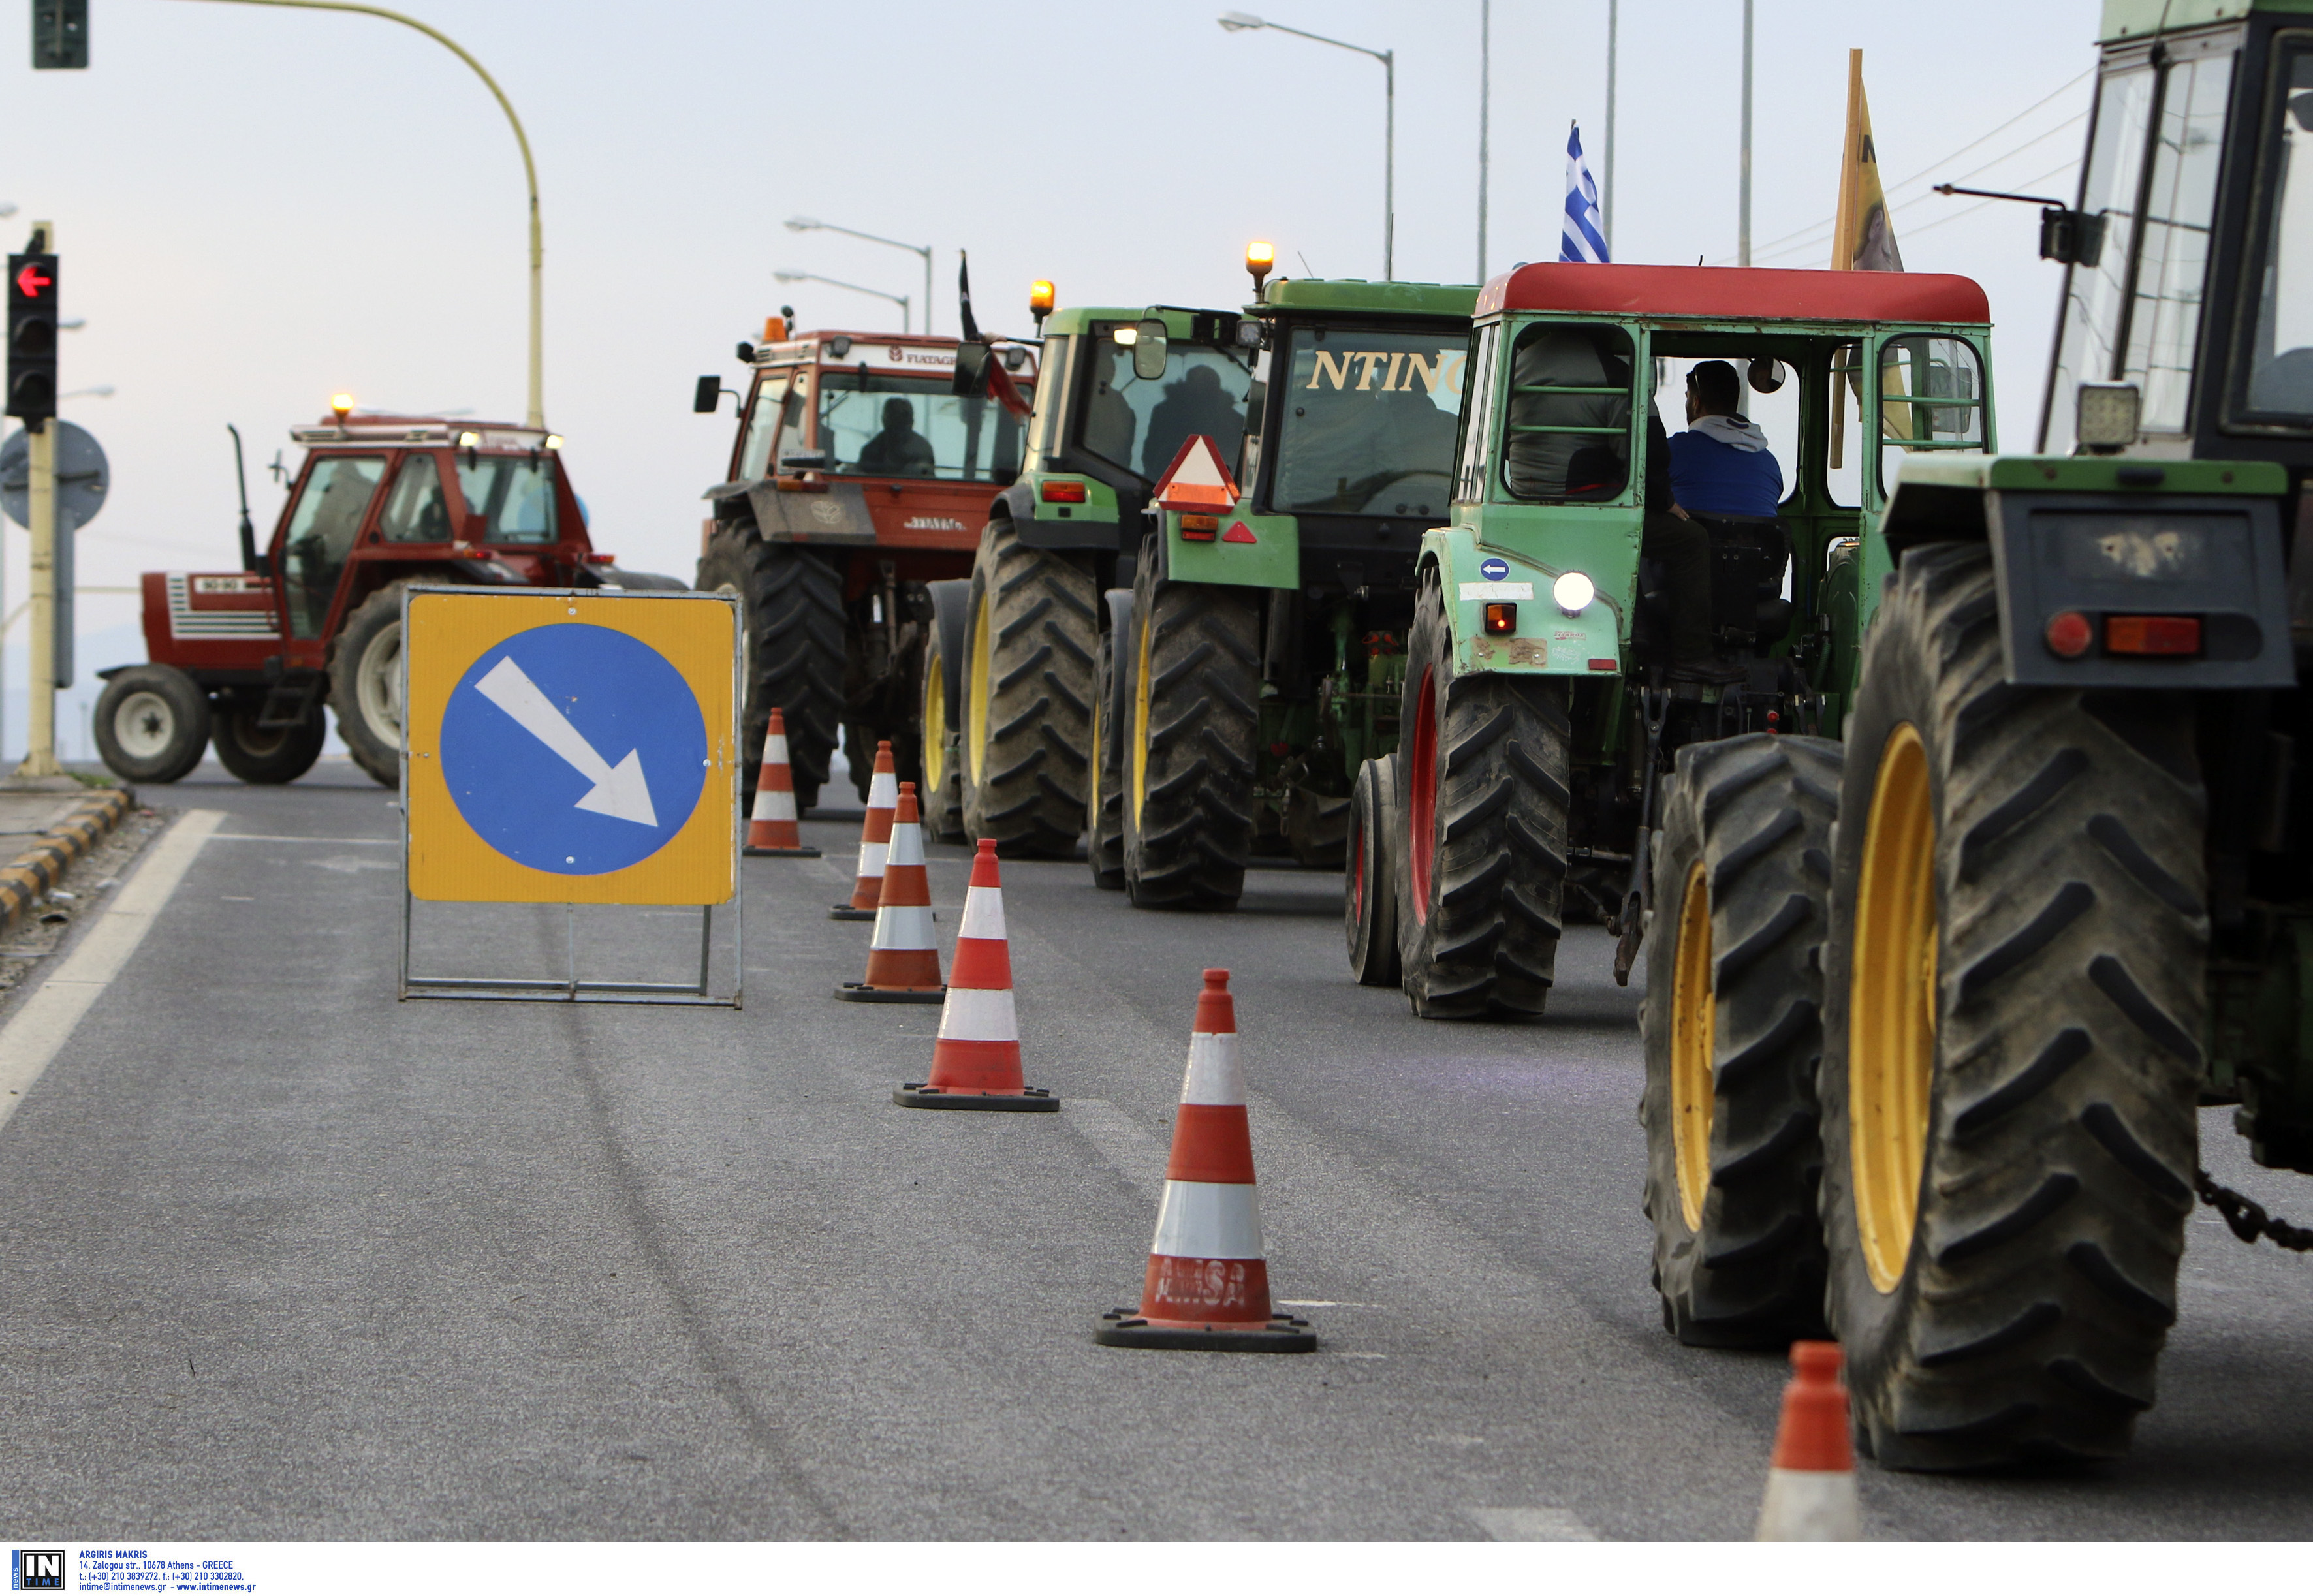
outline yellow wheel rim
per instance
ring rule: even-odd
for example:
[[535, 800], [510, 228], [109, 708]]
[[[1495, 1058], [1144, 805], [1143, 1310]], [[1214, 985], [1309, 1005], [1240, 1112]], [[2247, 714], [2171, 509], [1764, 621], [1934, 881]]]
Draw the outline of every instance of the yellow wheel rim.
[[943, 792], [949, 774], [945, 768], [946, 706], [944, 680], [944, 666], [936, 644], [928, 645], [925, 654], [921, 727], [922, 756], [928, 796]]
[[[1108, 685], [1096, 671], [1091, 712], [1091, 778], [1088, 794], [1088, 823], [1095, 842], [1103, 808], [1104, 767], [1103, 727], [1104, 718], [1103, 710]], [[1110, 670], [1113, 671], [1112, 639]]]
[[1714, 1103], [1715, 998], [1712, 987], [1712, 947], [1709, 896], [1700, 860], [1689, 873], [1679, 914], [1673, 987], [1670, 1085], [1677, 1184], [1682, 1208], [1689, 1231], [1700, 1230], [1710, 1177], [1709, 1154]]
[[992, 684], [992, 634], [990, 597], [984, 592], [972, 618], [972, 633], [970, 641], [965, 737], [965, 759], [970, 779], [976, 787], [983, 779]]
[[1144, 615], [1139, 620], [1133, 690], [1132, 748], [1130, 757], [1131, 782], [1131, 813], [1136, 829], [1139, 823], [1147, 785], [1147, 754], [1150, 705], [1149, 688], [1150, 630], [1148, 618]]
[[1901, 1280], [1913, 1238], [1924, 1163], [1935, 1055], [1939, 924], [1934, 885], [1935, 822], [1926, 750], [1916, 727], [1906, 722], [1890, 734], [1881, 755], [1864, 836], [1854, 922], [1849, 1021], [1851, 1147], [1860, 1247], [1876, 1289], [1890, 1293]]

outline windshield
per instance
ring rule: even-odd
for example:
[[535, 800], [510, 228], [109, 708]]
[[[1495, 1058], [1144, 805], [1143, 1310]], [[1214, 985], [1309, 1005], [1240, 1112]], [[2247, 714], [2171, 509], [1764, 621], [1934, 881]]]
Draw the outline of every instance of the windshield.
[[2290, 53], [2278, 81], [2282, 86], [2272, 111], [2275, 144], [2268, 169], [2274, 174], [2248, 359], [2247, 408], [2256, 411], [2313, 417], [2313, 48], [2300, 48]]
[[954, 397], [948, 379], [888, 375], [859, 368], [822, 370], [819, 385], [819, 450], [830, 457], [834, 470], [846, 474], [1009, 482], [1017, 476], [1021, 454], [1020, 421], [993, 399]]
[[1119, 345], [1104, 334], [1090, 339], [1088, 390], [1083, 415], [1083, 444], [1089, 452], [1153, 482], [1163, 475], [1190, 435], [1211, 436], [1224, 462], [1236, 461], [1244, 430], [1246, 399], [1253, 378], [1247, 364], [1215, 347], [1173, 342], [1164, 378], [1153, 381], [1138, 379], [1132, 367], [1132, 347]]
[[484, 524], [477, 541], [492, 544], [544, 544], [558, 540], [553, 469], [549, 455], [479, 456], [460, 455], [457, 474], [469, 513], [480, 517]]
[[1304, 327], [1291, 332], [1283, 382], [1271, 381], [1267, 402], [1276, 408], [1278, 425], [1269, 509], [1276, 512], [1441, 517], [1447, 510], [1468, 347], [1467, 335]]

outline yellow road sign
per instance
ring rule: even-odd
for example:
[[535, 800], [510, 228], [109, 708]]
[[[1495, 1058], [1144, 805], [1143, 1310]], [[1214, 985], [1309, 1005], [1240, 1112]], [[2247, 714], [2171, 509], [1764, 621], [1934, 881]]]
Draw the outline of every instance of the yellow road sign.
[[726, 902], [736, 890], [740, 767], [737, 601], [729, 594], [413, 587], [406, 592], [403, 616], [405, 794], [409, 890], [416, 898], [445, 901], [693, 905]]

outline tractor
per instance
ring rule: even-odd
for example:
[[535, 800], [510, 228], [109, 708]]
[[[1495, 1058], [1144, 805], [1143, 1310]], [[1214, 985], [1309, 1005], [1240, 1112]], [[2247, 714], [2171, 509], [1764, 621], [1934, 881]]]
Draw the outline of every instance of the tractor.
[[[838, 745], [845, 748], [854, 786], [864, 802], [879, 741], [893, 741], [901, 780], [925, 782], [918, 723], [935, 616], [928, 585], [971, 575], [990, 494], [1018, 476], [1035, 368], [1033, 346], [1019, 342], [962, 345], [954, 338], [831, 330], [792, 332], [785, 314], [767, 319], [761, 344], [741, 342], [736, 355], [751, 373], [723, 482], [705, 491], [713, 513], [703, 522], [697, 587], [742, 595], [746, 618], [745, 790], [752, 794], [771, 709], [783, 709], [798, 810], [818, 804]], [[967, 396], [955, 392], [959, 347], [978, 357], [981, 385]], [[693, 409], [711, 415], [727, 389], [712, 374], [697, 380]]]
[[[1117, 608], [1133, 578], [1150, 493], [1191, 435], [1212, 435], [1235, 455], [1254, 380], [1255, 349], [1239, 340], [1248, 323], [1234, 313], [1178, 308], [1053, 307], [1051, 284], [1037, 283], [1030, 300], [1041, 330], [1041, 380], [1021, 474], [989, 504], [970, 580], [931, 584], [935, 615], [920, 718], [928, 828], [943, 838], [991, 837], [1007, 856], [1069, 856], [1086, 830], [1104, 708], [1095, 688]], [[1112, 791], [1106, 826], [1091, 826], [1094, 876], [1111, 888], [1123, 883]]]
[[169, 784], [191, 772], [210, 743], [227, 772], [250, 784], [292, 782], [312, 767], [326, 740], [325, 706], [336, 708], [339, 732], [356, 765], [383, 786], [399, 785], [401, 737], [401, 590], [412, 582], [558, 588], [682, 588], [676, 579], [617, 571], [612, 556], [593, 550], [582, 504], [568, 483], [558, 435], [507, 424], [358, 412], [343, 394], [317, 425], [290, 433], [308, 453], [293, 476], [269, 548], [259, 553], [242, 491], [240, 571], [145, 573], [141, 583], [148, 662], [105, 670], [92, 731], [105, 765], [127, 781]]

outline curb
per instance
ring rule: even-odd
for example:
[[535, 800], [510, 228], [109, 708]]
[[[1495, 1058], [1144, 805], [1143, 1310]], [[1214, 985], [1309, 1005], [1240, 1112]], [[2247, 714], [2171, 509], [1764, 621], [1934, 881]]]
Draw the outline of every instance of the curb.
[[136, 801], [132, 788], [115, 788], [98, 793], [77, 806], [66, 820], [4, 866], [0, 866], [0, 936], [12, 933], [45, 895], [61, 882], [70, 864], [85, 855], [130, 811]]

